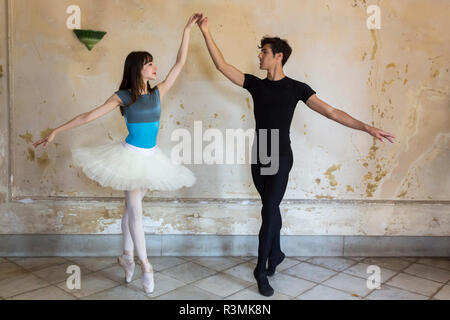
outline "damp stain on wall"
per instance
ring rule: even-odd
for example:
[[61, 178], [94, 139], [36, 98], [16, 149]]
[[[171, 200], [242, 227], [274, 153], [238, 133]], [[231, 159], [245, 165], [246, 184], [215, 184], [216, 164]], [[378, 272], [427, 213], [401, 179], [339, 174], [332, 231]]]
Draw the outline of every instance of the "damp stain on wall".
[[41, 138], [44, 138], [50, 135], [50, 134], [53, 130], [52, 128], [48, 128], [44, 130], [42, 130], [40, 136], [41, 134]]
[[47, 152], [45, 150], [42, 155], [42, 156], [37, 158], [37, 163], [40, 167], [44, 167], [48, 166], [50, 162], [48, 156]]
[[[376, 156], [376, 150], [379, 148], [375, 146], [376, 140], [375, 136], [373, 139], [373, 144], [369, 152], [368, 158], [376, 161], [376, 170], [373, 174], [370, 170], [363, 178], [365, 184], [366, 182], [366, 197], [372, 197], [378, 186], [380, 181], [386, 176], [387, 170], [383, 167], [382, 162], [383, 159], [376, 159], [375, 154]], [[388, 167], [389, 165], [389, 161], [385, 166]], [[366, 164], [367, 162], [363, 163]]]
[[318, 199], [323, 199], [321, 198], [330, 199], [334, 199], [334, 197], [330, 195], [316, 195], [315, 197]]
[[20, 135], [19, 133], [19, 137], [25, 140], [25, 142], [30, 143], [32, 143], [32, 139], [33, 137], [31, 133], [27, 133], [29, 132], [27, 130], [26, 134]]
[[251, 110], [251, 106], [249, 98], [247, 96], [246, 100], [247, 106], [249, 110]]
[[331, 186], [335, 187], [338, 183], [335, 178], [332, 172], [340, 169], [341, 168], [341, 164], [337, 165], [334, 165], [330, 167], [329, 167], [325, 173], [326, 178], [328, 179]]
[[36, 160], [35, 159], [35, 154], [34, 150], [30, 147], [26, 150], [28, 151], [27, 160], [32, 161]]
[[373, 59], [374, 61], [375, 57], [377, 50], [378, 47], [377, 40], [376, 36], [375, 31], [374, 29], [371, 29], [371, 35], [374, 42], [372, 49], [371, 58], [372, 61]]

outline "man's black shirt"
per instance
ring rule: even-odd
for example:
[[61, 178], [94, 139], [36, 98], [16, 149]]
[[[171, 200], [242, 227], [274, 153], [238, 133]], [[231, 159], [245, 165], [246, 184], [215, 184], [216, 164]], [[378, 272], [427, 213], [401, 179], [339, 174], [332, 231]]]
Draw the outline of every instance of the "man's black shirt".
[[280, 80], [261, 79], [251, 74], [244, 74], [245, 77], [243, 87], [249, 91], [252, 96], [254, 105], [254, 113], [256, 125], [256, 138], [260, 129], [267, 129], [268, 139], [267, 151], [270, 156], [270, 129], [279, 129], [279, 155], [286, 155], [291, 154], [290, 139], [290, 128], [295, 108], [299, 100], [306, 102], [310, 96], [316, 93], [310, 86], [304, 83], [290, 78], [286, 76]]

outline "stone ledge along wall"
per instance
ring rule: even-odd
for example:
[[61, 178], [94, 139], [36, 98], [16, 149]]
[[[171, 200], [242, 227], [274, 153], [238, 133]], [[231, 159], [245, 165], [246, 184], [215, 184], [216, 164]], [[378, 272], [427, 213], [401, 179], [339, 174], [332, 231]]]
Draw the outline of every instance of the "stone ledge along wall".
[[[123, 192], [103, 187], [87, 178], [72, 162], [70, 150], [75, 147], [125, 140], [127, 130], [118, 109], [88, 124], [62, 133], [45, 149], [32, 147], [32, 143], [45, 136], [54, 128], [82, 113], [101, 105], [119, 87], [125, 58], [130, 51], [147, 50], [153, 55], [159, 71], [156, 83], [162, 80], [175, 61], [183, 29], [191, 13], [201, 11], [209, 17], [212, 34], [227, 61], [242, 71], [264, 78], [266, 73], [258, 69], [257, 46], [262, 36], [269, 35], [288, 39], [294, 50], [284, 69], [286, 75], [310, 85], [324, 101], [364, 122], [392, 133], [396, 138], [394, 144], [377, 140], [365, 132], [353, 130], [318, 114], [301, 102], [297, 106], [291, 129], [294, 164], [282, 207], [284, 235], [386, 235], [449, 236], [450, 152], [449, 66], [450, 26], [448, 0], [362, 1], [358, 0], [256, 1], [141, 1], [79, 0], [76, 4], [81, 8], [81, 28], [106, 31], [106, 35], [90, 52], [66, 26], [70, 1], [48, 0], [0, 0], [0, 172], [0, 234], [119, 234], [124, 204]], [[258, 234], [261, 205], [247, 164], [186, 164], [198, 177], [194, 187], [171, 192], [148, 191], [144, 205], [145, 232], [160, 234]], [[195, 26], [192, 30], [187, 62], [175, 84], [163, 101], [158, 144], [168, 155], [176, 142], [170, 140], [174, 129], [184, 128], [194, 135], [195, 130], [219, 129], [225, 138], [225, 129], [250, 129], [254, 127], [252, 98], [247, 91], [234, 85], [215, 69], [199, 29]], [[368, 27], [369, 5], [378, 5], [380, 29]]]

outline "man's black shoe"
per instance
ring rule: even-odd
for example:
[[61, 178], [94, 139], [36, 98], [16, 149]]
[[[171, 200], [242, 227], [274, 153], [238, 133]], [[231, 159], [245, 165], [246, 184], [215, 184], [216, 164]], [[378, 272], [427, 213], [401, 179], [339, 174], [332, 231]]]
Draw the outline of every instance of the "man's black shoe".
[[267, 276], [263, 275], [257, 275], [255, 271], [254, 270], [254, 275], [257, 282], [259, 293], [265, 296], [269, 297], [273, 295], [274, 294], [274, 290], [273, 289], [270, 285], [268, 281]]

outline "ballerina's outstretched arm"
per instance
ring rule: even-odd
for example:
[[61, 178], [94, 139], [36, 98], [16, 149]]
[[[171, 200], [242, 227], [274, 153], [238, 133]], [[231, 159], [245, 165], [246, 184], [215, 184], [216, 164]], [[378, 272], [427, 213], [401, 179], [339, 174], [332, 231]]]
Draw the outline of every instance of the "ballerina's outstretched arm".
[[78, 115], [71, 120], [56, 128], [52, 130], [48, 136], [37, 141], [33, 143], [33, 147], [36, 148], [42, 143], [44, 148], [52, 141], [53, 141], [57, 134], [70, 129], [83, 125], [96, 119], [110, 112], [120, 105], [121, 101], [117, 94], [113, 94], [110, 98], [107, 99], [105, 103], [98, 107], [87, 112]]
[[200, 13], [194, 13], [189, 19], [187, 24], [184, 29], [182, 41], [178, 53], [176, 62], [171, 69], [164, 80], [156, 85], [158, 86], [159, 93], [161, 99], [164, 95], [170, 88], [173, 84], [180, 73], [184, 65], [186, 60], [189, 42], [191, 27], [196, 23], [200, 16]]

